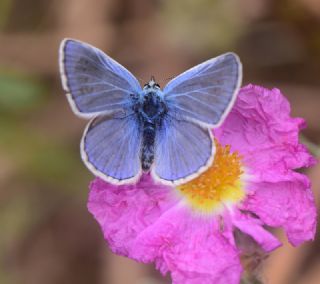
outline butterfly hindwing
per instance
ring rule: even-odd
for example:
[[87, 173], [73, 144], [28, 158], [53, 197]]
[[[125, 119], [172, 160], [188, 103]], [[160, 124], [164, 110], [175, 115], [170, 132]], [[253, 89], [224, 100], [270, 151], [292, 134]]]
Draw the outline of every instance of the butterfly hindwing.
[[201, 123], [211, 127], [215, 127], [219, 126], [230, 110], [235, 100], [241, 82], [242, 74], [242, 68], [238, 56], [233, 53], [227, 53], [209, 60], [186, 71], [169, 82], [165, 87], [163, 91], [168, 108], [172, 115]]
[[100, 116], [92, 120], [88, 125], [81, 142], [81, 149], [82, 159], [90, 170], [96, 175], [107, 181], [117, 184], [127, 183], [136, 181], [141, 175], [140, 151], [141, 147], [141, 134], [139, 124], [135, 116], [132, 115], [125, 118], [115, 118], [108, 116]]
[[155, 179], [167, 184], [180, 184], [192, 179], [207, 169], [212, 162], [215, 151], [215, 145], [210, 130], [192, 122], [174, 119], [168, 115], [163, 120], [161, 127], [157, 130], [155, 142], [155, 158], [154, 165], [152, 169], [152, 174]]
[[141, 90], [139, 83], [133, 75], [128, 70], [98, 49], [88, 44], [78, 41], [70, 39], [66, 39], [61, 43], [60, 50], [60, 70], [64, 89], [67, 93], [67, 96], [72, 108], [77, 115], [87, 117], [92, 117], [99, 114], [110, 113], [127, 108], [130, 103], [130, 95], [139, 93]]

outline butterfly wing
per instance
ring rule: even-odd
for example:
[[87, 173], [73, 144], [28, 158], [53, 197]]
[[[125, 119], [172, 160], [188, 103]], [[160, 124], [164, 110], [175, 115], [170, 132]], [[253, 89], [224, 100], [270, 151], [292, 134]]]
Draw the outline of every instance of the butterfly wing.
[[232, 53], [228, 53], [221, 56], [214, 58], [192, 68], [183, 73], [169, 82], [163, 91], [164, 95], [164, 99], [168, 109], [168, 113], [163, 120], [163, 122], [156, 135], [156, 146], [155, 161], [152, 173], [154, 177], [163, 183], [172, 184], [180, 184], [188, 181], [196, 177], [207, 169], [213, 161], [215, 152], [215, 146], [211, 132], [209, 128], [216, 127], [220, 125], [230, 110], [235, 100], [242, 78], [242, 68], [238, 56]]
[[167, 115], [163, 120], [161, 127], [156, 131], [155, 148], [155, 159], [152, 171], [153, 177], [163, 183], [171, 185], [173, 184], [178, 185], [194, 178], [204, 171], [211, 165], [215, 151], [215, 145], [210, 130], [192, 122], [182, 120], [178, 120]]
[[216, 127], [220, 125], [230, 110], [234, 102], [241, 83], [242, 75], [242, 67], [238, 56], [233, 53], [227, 53], [218, 57], [209, 60], [186, 71], [169, 82], [163, 90], [164, 96], [170, 113], [181, 119], [185, 119], [199, 122], [210, 127]]
[[84, 133], [81, 143], [81, 152], [82, 158], [87, 167], [96, 175], [109, 182], [116, 184], [121, 184], [133, 182], [139, 178], [141, 174], [140, 152], [141, 146], [141, 134], [139, 124], [135, 116], [132, 115], [125, 118], [114, 118], [110, 116], [100, 116], [90, 121]]
[[137, 80], [128, 70], [98, 49], [88, 44], [78, 41], [70, 39], [66, 39], [61, 43], [60, 50], [60, 71], [64, 90], [67, 92], [67, 97], [74, 112], [78, 115], [84, 117], [91, 117], [103, 113], [110, 113], [127, 108], [131, 101], [130, 94], [137, 94], [142, 90]]

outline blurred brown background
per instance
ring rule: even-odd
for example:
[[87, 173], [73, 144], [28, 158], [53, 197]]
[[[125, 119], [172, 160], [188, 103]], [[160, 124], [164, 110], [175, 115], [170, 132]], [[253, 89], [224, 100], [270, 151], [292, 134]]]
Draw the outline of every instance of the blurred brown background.
[[[151, 266], [141, 265], [129, 260], [112, 255], [104, 242], [98, 226], [86, 209], [87, 185], [92, 178], [80, 161], [79, 142], [85, 122], [75, 117], [68, 105], [60, 85], [57, 61], [59, 43], [65, 37], [71, 37], [86, 41], [102, 49], [131, 70], [144, 84], [153, 74], [163, 87], [169, 78], [200, 62], [230, 50], [239, 53], [244, 65], [244, 83], [251, 82], [269, 87], [278, 86], [291, 102], [293, 115], [305, 117], [309, 125], [303, 135], [313, 152], [319, 156], [320, 134], [319, 114], [320, 110], [320, 0], [314, 0], [170, 0], [67, 0], [0, 0], [0, 220], [0, 284], [57, 284], [70, 283], [153, 284], [170, 283], [169, 278], [163, 279]], [[263, 271], [267, 284], [320, 284], [320, 239], [293, 250], [280, 229], [277, 234], [286, 244], [268, 257]], [[313, 182], [313, 189], [319, 200], [320, 178], [320, 166], [306, 171]]]

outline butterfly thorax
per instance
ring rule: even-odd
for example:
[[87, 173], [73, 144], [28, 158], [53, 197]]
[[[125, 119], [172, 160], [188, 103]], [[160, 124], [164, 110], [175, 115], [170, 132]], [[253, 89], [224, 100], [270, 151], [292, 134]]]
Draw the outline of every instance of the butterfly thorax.
[[136, 107], [136, 111], [138, 115], [138, 118], [142, 126], [143, 137], [142, 141], [141, 156], [141, 162], [143, 171], [148, 171], [153, 163], [154, 157], [154, 147], [155, 141], [156, 129], [160, 127], [162, 122], [163, 117], [167, 111], [165, 103], [162, 98], [162, 94], [159, 85], [155, 83], [153, 78], [145, 85], [140, 102]]

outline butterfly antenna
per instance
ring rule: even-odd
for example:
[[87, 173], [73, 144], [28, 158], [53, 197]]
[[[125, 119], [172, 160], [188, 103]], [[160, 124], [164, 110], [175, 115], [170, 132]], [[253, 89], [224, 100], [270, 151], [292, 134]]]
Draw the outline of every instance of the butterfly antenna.
[[[153, 81], [161, 85], [165, 85], [167, 82], [175, 77], [177, 76], [173, 76], [165, 78], [162, 77], [162, 79], [160, 76], [159, 80], [156, 80], [154, 75], [151, 75], [150, 81]], [[146, 80], [139, 78], [141, 77], [136, 77], [142, 85], [146, 83]]]

